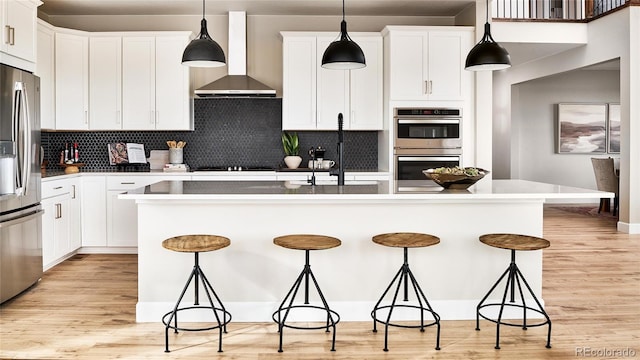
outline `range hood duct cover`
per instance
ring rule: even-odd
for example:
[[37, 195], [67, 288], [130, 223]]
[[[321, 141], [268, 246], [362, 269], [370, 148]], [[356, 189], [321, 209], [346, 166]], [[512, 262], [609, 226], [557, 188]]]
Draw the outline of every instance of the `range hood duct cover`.
[[230, 11], [229, 16], [228, 75], [221, 78], [200, 88], [195, 90], [195, 94], [200, 97], [223, 96], [231, 97], [238, 96], [251, 96], [276, 97], [276, 91], [268, 86], [254, 79], [246, 74], [246, 13], [243, 11]]

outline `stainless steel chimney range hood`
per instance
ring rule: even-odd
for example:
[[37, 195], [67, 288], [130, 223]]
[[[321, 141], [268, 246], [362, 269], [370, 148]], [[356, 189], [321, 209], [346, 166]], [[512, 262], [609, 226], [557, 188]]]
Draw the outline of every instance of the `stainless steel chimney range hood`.
[[246, 55], [247, 51], [246, 42], [246, 13], [243, 11], [231, 11], [229, 14], [229, 31], [228, 54], [228, 75], [221, 78], [194, 91], [196, 96], [203, 97], [276, 97], [276, 91], [268, 86], [254, 79], [246, 74]]

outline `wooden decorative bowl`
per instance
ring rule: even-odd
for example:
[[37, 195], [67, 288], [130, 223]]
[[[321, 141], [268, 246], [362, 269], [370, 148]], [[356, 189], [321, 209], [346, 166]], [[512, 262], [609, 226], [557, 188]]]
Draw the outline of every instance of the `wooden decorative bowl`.
[[431, 169], [423, 170], [423, 172], [427, 178], [431, 179], [439, 185], [446, 189], [466, 189], [473, 185], [484, 177], [490, 171], [478, 168], [479, 172], [477, 176], [460, 175], [443, 173], [435, 173], [434, 170], [436, 169]]

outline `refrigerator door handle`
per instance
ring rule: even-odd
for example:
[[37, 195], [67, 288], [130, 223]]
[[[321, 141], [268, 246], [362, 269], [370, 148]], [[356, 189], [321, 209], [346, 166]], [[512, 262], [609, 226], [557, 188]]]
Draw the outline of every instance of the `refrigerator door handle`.
[[22, 82], [16, 82], [14, 88], [13, 125], [13, 141], [17, 141], [17, 159], [18, 157], [16, 176], [16, 189], [15, 191], [17, 195], [26, 195], [28, 191], [28, 181], [31, 170], [31, 146], [30, 148], [31, 139], [30, 116], [28, 108], [28, 97], [25, 84]]
[[20, 195], [22, 191], [23, 182], [23, 177], [22, 175], [23, 171], [22, 150], [20, 146], [21, 127], [20, 120], [20, 106], [22, 86], [22, 82], [17, 82], [14, 84], [13, 95], [12, 120], [12, 141], [15, 143], [16, 151], [15, 176], [14, 193]]
[[14, 225], [28, 221], [32, 219], [43, 215], [44, 211], [44, 210], [40, 209], [28, 215], [13, 219], [8, 221], [2, 222], [0, 222], [0, 228], [13, 226]]
[[22, 97], [22, 104], [24, 112], [24, 151], [25, 156], [23, 160], [24, 162], [24, 169], [27, 169], [23, 174], [23, 194], [26, 195], [30, 192], [29, 179], [31, 175], [33, 154], [32, 151], [32, 139], [31, 116], [29, 109], [29, 103], [28, 90], [25, 84], [23, 82]]

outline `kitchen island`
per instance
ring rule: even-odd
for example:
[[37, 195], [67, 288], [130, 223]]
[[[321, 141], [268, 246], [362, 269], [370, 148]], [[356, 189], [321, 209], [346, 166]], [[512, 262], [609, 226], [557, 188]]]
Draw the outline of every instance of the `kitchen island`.
[[[201, 254], [200, 264], [236, 321], [267, 322], [304, 265], [304, 252], [285, 249], [273, 244], [273, 237], [298, 233], [330, 235], [342, 240], [342, 246], [328, 250], [311, 252], [311, 266], [331, 307], [339, 313], [343, 321], [367, 321], [376, 301], [402, 263], [402, 249], [382, 247], [371, 242], [372, 235], [389, 232], [424, 232], [440, 237], [440, 244], [426, 248], [410, 249], [409, 260], [413, 271], [434, 308], [444, 320], [475, 319], [475, 306], [508, 265], [510, 252], [481, 244], [478, 239], [480, 234], [506, 232], [543, 237], [543, 204], [546, 199], [595, 199], [613, 197], [613, 193], [519, 180], [484, 180], [466, 190], [445, 190], [436, 186], [415, 188], [410, 183], [381, 181], [365, 182], [339, 187], [335, 185], [309, 185], [294, 182], [248, 181], [164, 181], [118, 196], [122, 199], [134, 199], [138, 208], [138, 298], [136, 317], [138, 322], [157, 322], [171, 309], [193, 266], [193, 256], [169, 251], [160, 246], [163, 240], [172, 236], [188, 234], [216, 234], [231, 238], [231, 246], [219, 251]], [[542, 300], [542, 251], [526, 252], [518, 252], [517, 262], [537, 296]], [[185, 315], [181, 319], [197, 321], [198, 317]], [[184, 299], [189, 299], [193, 292], [189, 291]]]

